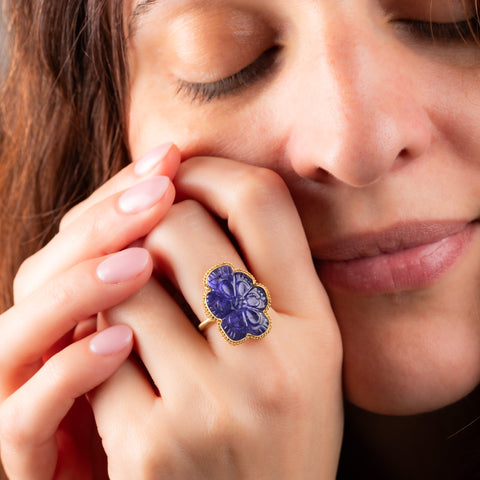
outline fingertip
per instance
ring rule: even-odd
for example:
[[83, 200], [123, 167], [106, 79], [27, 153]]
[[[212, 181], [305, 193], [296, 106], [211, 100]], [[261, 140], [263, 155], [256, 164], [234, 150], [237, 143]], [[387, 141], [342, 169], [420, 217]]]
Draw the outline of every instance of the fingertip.
[[96, 273], [99, 280], [107, 284], [114, 284], [121, 283], [138, 276], [144, 272], [150, 267], [150, 273], [152, 266], [152, 262], [150, 254], [145, 248], [134, 247], [125, 249], [110, 256], [104, 260], [97, 266]]
[[129, 326], [125, 325], [115, 325], [99, 332], [89, 341], [89, 350], [96, 355], [104, 357], [109, 356], [116, 355], [120, 353], [126, 353], [131, 351], [133, 344], [133, 332]]
[[122, 213], [131, 214], [139, 213], [149, 209], [162, 200], [171, 183], [169, 176], [161, 176], [154, 176], [141, 182], [136, 184], [121, 194], [118, 200], [118, 206]]
[[172, 143], [164, 158], [163, 163], [163, 174], [173, 179], [176, 175], [180, 164], [182, 159], [182, 155], [180, 149], [176, 144]]
[[134, 173], [138, 176], [144, 176], [154, 172], [156, 173], [160, 172], [164, 175], [173, 178], [177, 171], [181, 158], [181, 154], [179, 149], [173, 142], [167, 142], [156, 147], [138, 159], [134, 165]]
[[156, 147], [141, 157], [135, 162], [134, 169], [134, 173], [138, 176], [143, 176], [149, 173], [162, 163], [168, 152], [172, 146], [171, 142], [163, 144]]

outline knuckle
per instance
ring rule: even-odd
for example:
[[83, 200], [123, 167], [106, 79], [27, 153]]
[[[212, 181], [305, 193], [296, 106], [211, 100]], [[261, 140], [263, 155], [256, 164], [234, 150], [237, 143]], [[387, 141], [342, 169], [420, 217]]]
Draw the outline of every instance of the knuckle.
[[[142, 416], [137, 422], [124, 422], [121, 426], [116, 425], [114, 429], [107, 423], [98, 425], [99, 433], [102, 440], [102, 445], [107, 455], [111, 452], [122, 452], [121, 461], [109, 462], [109, 478], [122, 479], [141, 478], [147, 480], [157, 478], [162, 466], [171, 461], [171, 453], [168, 440], [170, 437], [157, 434], [152, 424], [148, 422], [149, 415]], [[139, 431], [139, 425], [144, 426]], [[161, 478], [174, 478], [168, 476]]]
[[204, 430], [203, 434], [206, 435], [209, 444], [218, 446], [230, 444], [234, 433], [239, 434], [239, 426], [235, 420], [235, 416], [228, 405], [232, 403], [227, 401], [222, 401], [220, 396], [204, 396], [202, 415]]
[[13, 283], [13, 287], [14, 297], [16, 302], [26, 297], [30, 292], [29, 282], [29, 278], [31, 278], [31, 273], [30, 273], [33, 269], [33, 257], [29, 257], [22, 262], [14, 278]]
[[103, 215], [98, 212], [94, 212], [90, 217], [89, 221], [82, 222], [81, 229], [78, 231], [81, 236], [81, 244], [88, 245], [93, 244], [105, 236], [105, 232], [112, 230], [108, 224], [107, 220], [107, 216]]
[[153, 228], [147, 237], [145, 242], [146, 248], [150, 249], [154, 251], [162, 250], [163, 246], [171, 244], [177, 244], [178, 237], [182, 232], [189, 231], [193, 235], [198, 231], [202, 231], [205, 225], [206, 218], [209, 218], [209, 214], [203, 206], [195, 200], [189, 199], [175, 204], [168, 212], [163, 220]]
[[22, 410], [18, 404], [9, 397], [0, 407], [0, 446], [3, 447], [8, 446], [11, 451], [26, 446], [30, 441], [32, 437], [32, 433], [27, 422], [24, 419], [26, 415], [22, 415]]
[[70, 378], [71, 372], [69, 373], [62, 362], [58, 360], [58, 356], [53, 356], [44, 364], [41, 370], [46, 389], [52, 391], [61, 392], [62, 396], [73, 397], [70, 391], [65, 391], [68, 384], [68, 378]]
[[61, 219], [59, 225], [59, 231], [62, 232], [72, 223], [72, 219], [74, 216], [79, 207], [79, 205], [77, 205], [67, 212]]
[[155, 442], [147, 441], [148, 440], [137, 442], [135, 447], [130, 449], [128, 456], [128, 463], [133, 469], [132, 474], [137, 478], [147, 479], [162, 478], [174, 478], [175, 470], [176, 451], [174, 447], [174, 442], [170, 441], [165, 438], [161, 438], [155, 437]]
[[204, 207], [196, 200], [189, 199], [178, 203], [172, 211], [172, 218], [174, 218], [178, 221], [193, 223], [197, 222], [199, 218], [204, 217], [207, 213]]
[[246, 169], [243, 173], [236, 184], [235, 190], [242, 203], [248, 203], [260, 201], [267, 201], [270, 199], [275, 198], [280, 194], [288, 194], [288, 190], [284, 181], [277, 173], [270, 169], [259, 167]]
[[160, 478], [173, 478], [177, 472], [175, 466], [176, 452], [174, 452], [172, 446], [166, 441], [160, 441], [159, 445], [154, 449], [150, 446], [141, 450], [137, 449], [133, 463], [136, 467], [135, 472], [140, 476], [137, 478], [148, 479]]
[[228, 416], [222, 411], [217, 411], [211, 414], [206, 417], [206, 422], [205, 424], [206, 428], [205, 432], [211, 442], [216, 445], [227, 444], [230, 436], [230, 430], [232, 427], [232, 422], [228, 420]]
[[78, 298], [78, 286], [75, 286], [66, 280], [64, 279], [54, 279], [47, 284], [45, 288], [45, 298], [47, 298], [52, 308], [56, 311], [61, 311], [76, 302]]
[[270, 414], [278, 414], [282, 416], [287, 415], [299, 409], [304, 402], [304, 391], [305, 389], [301, 380], [303, 374], [298, 369], [295, 364], [282, 360], [276, 363], [275, 368], [270, 369], [268, 374], [261, 376], [256, 386], [256, 395], [259, 409]]
[[0, 403], [3, 399], [7, 398], [10, 392], [10, 380], [13, 368], [17, 365], [18, 360], [14, 350], [16, 342], [14, 338], [15, 332], [11, 327], [12, 323], [18, 321], [18, 317], [14, 313], [15, 306], [0, 315], [0, 397]]

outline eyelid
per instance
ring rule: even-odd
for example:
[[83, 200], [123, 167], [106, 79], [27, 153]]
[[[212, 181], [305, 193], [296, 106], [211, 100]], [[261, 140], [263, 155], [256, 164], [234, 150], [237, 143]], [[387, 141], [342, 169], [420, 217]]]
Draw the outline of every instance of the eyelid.
[[397, 19], [414, 20], [438, 23], [447, 23], [462, 22], [478, 14], [477, 0], [386, 0], [382, 0], [384, 11], [389, 15], [392, 20]]
[[409, 34], [418, 36], [427, 40], [440, 41], [468, 41], [473, 39], [477, 39], [480, 35], [480, 25], [478, 16], [475, 16], [468, 19], [454, 22], [440, 22], [420, 20], [405, 19], [395, 20], [395, 23], [405, 28]]
[[278, 55], [281, 49], [279, 46], [273, 46], [266, 50], [254, 61], [234, 74], [222, 79], [212, 82], [203, 83], [199, 82], [190, 82], [180, 79], [178, 83], [177, 94], [183, 94], [191, 98], [193, 102], [207, 103], [220, 98], [236, 93], [245, 88], [255, 83], [271, 73], [275, 66]]

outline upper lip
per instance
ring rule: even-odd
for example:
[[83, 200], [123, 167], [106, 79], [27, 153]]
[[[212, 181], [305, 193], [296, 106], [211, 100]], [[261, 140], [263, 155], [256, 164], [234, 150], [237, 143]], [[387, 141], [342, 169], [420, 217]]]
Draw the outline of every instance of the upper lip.
[[421, 221], [423, 222], [400, 223], [379, 231], [362, 232], [347, 236], [333, 239], [327, 243], [321, 244], [312, 249], [314, 257], [319, 260], [343, 261], [376, 256], [382, 254], [389, 254], [416, 247], [437, 242], [458, 233], [467, 227], [470, 222], [466, 221]]

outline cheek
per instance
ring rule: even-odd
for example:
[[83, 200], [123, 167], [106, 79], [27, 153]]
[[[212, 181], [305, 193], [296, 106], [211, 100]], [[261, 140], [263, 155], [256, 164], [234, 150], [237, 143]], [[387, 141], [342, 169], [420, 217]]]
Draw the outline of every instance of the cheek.
[[271, 105], [278, 105], [279, 101], [274, 95], [265, 100], [245, 101], [241, 94], [237, 100], [200, 105], [176, 97], [174, 90], [162, 91], [140, 85], [132, 90], [129, 114], [129, 140], [132, 157], [137, 158], [161, 143], [174, 142], [181, 150], [185, 158], [196, 156], [209, 156], [224, 157], [251, 164], [279, 170], [279, 162], [286, 139], [285, 128], [280, 121], [278, 109]]
[[425, 75], [428, 80], [424, 82], [421, 94], [425, 105], [425, 109], [432, 123], [433, 139], [433, 146], [440, 148], [450, 156], [460, 160], [471, 168], [476, 164], [480, 164], [480, 67], [466, 71], [460, 74], [453, 68], [451, 72], [443, 68], [438, 71], [431, 69], [425, 71]]

